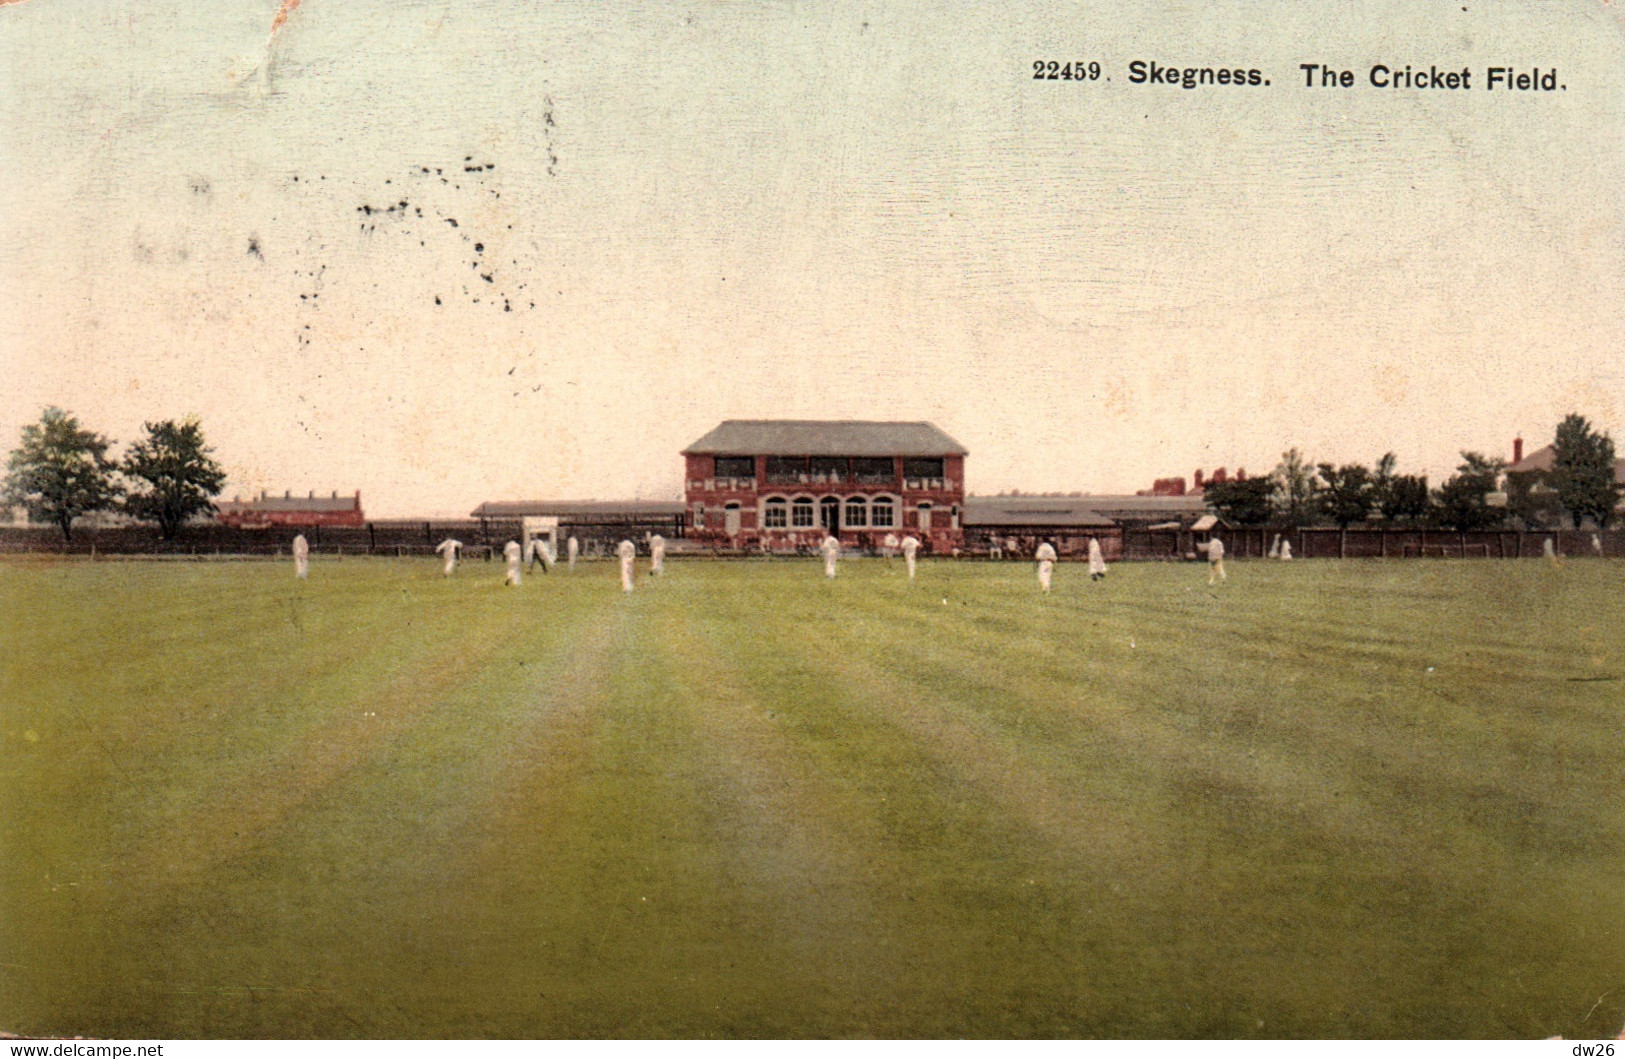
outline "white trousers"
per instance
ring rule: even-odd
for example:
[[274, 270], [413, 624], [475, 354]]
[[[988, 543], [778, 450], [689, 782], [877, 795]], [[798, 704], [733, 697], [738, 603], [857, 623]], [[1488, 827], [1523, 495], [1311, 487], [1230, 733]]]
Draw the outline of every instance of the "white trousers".
[[1042, 591], [1049, 592], [1051, 588], [1051, 583], [1054, 563], [1050, 560], [1041, 560], [1038, 566], [1038, 578]]

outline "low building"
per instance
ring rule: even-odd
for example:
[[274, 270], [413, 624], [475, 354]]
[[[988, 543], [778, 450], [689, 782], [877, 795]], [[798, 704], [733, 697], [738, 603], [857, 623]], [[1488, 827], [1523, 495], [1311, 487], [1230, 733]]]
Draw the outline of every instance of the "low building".
[[605, 553], [622, 539], [630, 539], [641, 545], [647, 534], [658, 534], [670, 540], [682, 539], [687, 533], [685, 506], [681, 501], [530, 501], [485, 502], [471, 512], [471, 517], [480, 521], [483, 534], [507, 535], [519, 539], [526, 519], [557, 518], [557, 539], [575, 536], [587, 554]]
[[965, 549], [970, 553], [1010, 558], [1032, 556], [1041, 542], [1050, 542], [1060, 556], [1086, 555], [1090, 538], [1098, 540], [1106, 559], [1117, 559], [1122, 553], [1122, 528], [1114, 521], [1089, 506], [1090, 497], [971, 496], [966, 498], [964, 512]]
[[352, 495], [340, 496], [336, 491], [327, 497], [318, 497], [312, 492], [306, 497], [295, 497], [288, 491], [281, 497], [274, 497], [262, 491], [259, 497], [244, 501], [235, 496], [231, 501], [216, 501], [217, 520], [222, 524], [239, 528], [265, 528], [279, 526], [328, 526], [363, 527], [366, 523], [359, 490]]
[[963, 545], [964, 447], [929, 422], [765, 420], [727, 420], [685, 449], [685, 495], [691, 538], [720, 547], [790, 551], [813, 548], [827, 533], [854, 547], [878, 547], [887, 535], [915, 534], [933, 553], [951, 553]]

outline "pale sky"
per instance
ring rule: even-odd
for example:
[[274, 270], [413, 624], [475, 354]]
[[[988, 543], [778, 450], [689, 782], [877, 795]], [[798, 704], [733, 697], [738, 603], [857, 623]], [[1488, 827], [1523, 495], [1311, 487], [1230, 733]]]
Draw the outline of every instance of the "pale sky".
[[[0, 448], [52, 403], [124, 443], [149, 419], [199, 416], [236, 493], [360, 489], [369, 516], [462, 514], [486, 499], [679, 496], [682, 448], [724, 418], [930, 419], [967, 446], [970, 490], [1127, 492], [1218, 464], [1266, 472], [1292, 444], [1316, 460], [1369, 462], [1394, 449], [1404, 470], [1446, 476], [1464, 447], [1507, 456], [1515, 433], [1537, 448], [1570, 410], [1625, 440], [1625, 40], [1619, 7], [1591, 2], [1004, 3], [835, 2], [483, 0], [302, 0], [273, 35], [280, 0], [23, 0], [0, 7]], [[1127, 83], [1132, 61], [1261, 69], [1270, 87], [1194, 89]], [[1371, 89], [1365, 81], [1373, 63], [1472, 70], [1472, 91]], [[1483, 92], [1489, 65], [1558, 70], [1564, 91]], [[1034, 59], [1101, 61], [1110, 82], [1034, 82]], [[1302, 88], [1305, 61], [1353, 70], [1353, 89]]]

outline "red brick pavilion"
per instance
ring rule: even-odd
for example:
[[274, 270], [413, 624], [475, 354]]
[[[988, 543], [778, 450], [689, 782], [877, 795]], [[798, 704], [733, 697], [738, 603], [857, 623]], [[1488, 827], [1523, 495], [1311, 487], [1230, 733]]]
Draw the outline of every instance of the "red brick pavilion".
[[685, 496], [691, 539], [721, 546], [786, 551], [815, 546], [829, 532], [851, 546], [880, 546], [888, 535], [914, 534], [936, 554], [950, 553], [963, 544], [964, 472], [965, 448], [930, 422], [761, 420], [727, 420], [686, 448]]

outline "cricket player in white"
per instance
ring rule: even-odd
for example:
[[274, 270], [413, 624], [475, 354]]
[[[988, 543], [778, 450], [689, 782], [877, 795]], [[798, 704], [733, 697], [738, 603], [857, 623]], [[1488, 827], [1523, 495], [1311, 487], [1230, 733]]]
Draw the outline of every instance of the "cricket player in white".
[[1279, 558], [1284, 561], [1290, 561], [1292, 558], [1292, 553], [1290, 541], [1282, 538]]
[[824, 557], [825, 578], [833, 579], [836, 575], [836, 565], [840, 550], [840, 541], [832, 535], [827, 535], [819, 547]]
[[1207, 551], [1210, 564], [1210, 585], [1227, 580], [1223, 564], [1224, 552], [1224, 544], [1220, 538], [1213, 536], [1207, 544]]
[[568, 571], [573, 572], [579, 552], [579, 542], [576, 537], [572, 535], [567, 540], [567, 555]]
[[442, 555], [444, 560], [443, 577], [451, 577], [454, 573], [462, 545], [460, 541], [449, 538], [440, 543], [434, 550]]
[[623, 539], [616, 548], [620, 563], [620, 573], [623, 592], [632, 592], [634, 587], [634, 566], [636, 554], [636, 548], [632, 541]]
[[1281, 549], [1282, 539], [1280, 534], [1275, 534], [1271, 546], [1268, 553], [1268, 558], [1277, 559], [1281, 557], [1280, 550]]
[[504, 547], [504, 554], [506, 562], [506, 577], [505, 584], [511, 586], [517, 586], [521, 584], [522, 573], [521, 569], [522, 557], [522, 548], [517, 540], [510, 540]]
[[1107, 569], [1102, 550], [1097, 539], [1091, 536], [1088, 547], [1088, 566], [1091, 580], [1098, 581], [1105, 577]]
[[544, 573], [550, 573], [553, 563], [553, 557], [544, 539], [540, 537], [534, 537], [530, 543], [530, 554], [528, 558], [530, 567], [533, 571], [536, 565], [540, 562]]
[[662, 575], [666, 545], [664, 538], [658, 534], [653, 534], [649, 539], [649, 544], [651, 560], [650, 575]]
[[914, 579], [916, 570], [916, 557], [921, 544], [919, 540], [912, 535], [908, 535], [901, 541], [901, 548], [905, 559], [909, 580]]
[[1051, 589], [1051, 583], [1054, 565], [1057, 560], [1057, 555], [1055, 550], [1049, 542], [1045, 541], [1038, 546], [1035, 552], [1039, 584], [1043, 592], [1048, 593]]
[[297, 534], [292, 543], [292, 552], [296, 569], [296, 577], [301, 580], [307, 579], [309, 564], [309, 545], [303, 534]]

